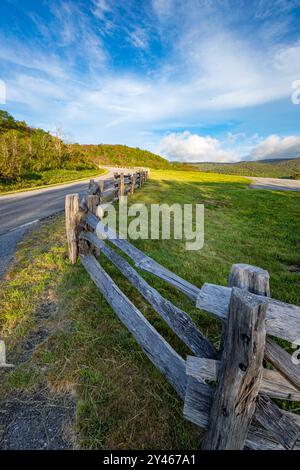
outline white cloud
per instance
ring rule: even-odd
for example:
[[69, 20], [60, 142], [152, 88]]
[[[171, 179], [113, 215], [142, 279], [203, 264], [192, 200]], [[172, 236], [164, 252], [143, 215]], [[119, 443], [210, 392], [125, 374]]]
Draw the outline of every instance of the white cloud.
[[202, 136], [197, 134], [193, 134], [188, 131], [178, 133], [172, 133], [168, 134], [161, 139], [157, 151], [171, 160], [190, 162], [234, 162], [244, 160], [258, 161], [264, 159], [269, 159], [292, 158], [300, 157], [300, 136], [293, 136], [281, 137], [277, 135], [271, 135], [264, 139], [255, 134], [249, 138], [244, 133], [235, 134], [229, 133], [221, 140], [208, 136]]
[[170, 14], [174, 5], [172, 4], [172, 0], [152, 0], [152, 5], [153, 9], [160, 19], [161, 19]]
[[300, 157], [300, 136], [294, 136], [280, 137], [277, 135], [271, 135], [257, 145], [252, 151], [250, 155], [251, 160], [273, 159], [288, 158], [293, 158]]
[[[205, 126], [213, 115], [211, 122], [225, 122], [221, 119], [240, 119], [236, 109], [245, 108], [250, 115], [249, 108], [283, 98], [290, 102], [291, 83], [300, 76], [300, 45], [297, 41], [279, 46], [270, 42], [262, 42], [257, 48], [258, 36], [244, 34], [235, 28], [229, 28], [218, 8], [222, 3], [222, 13], [226, 8], [225, 2], [210, 2], [203, 0], [200, 9], [198, 2], [192, 1], [153, 0], [145, 20], [138, 22], [134, 11], [130, 16], [130, 2], [123, 2], [119, 9], [112, 0], [93, 0], [94, 17], [92, 21], [74, 1], [57, 2], [51, 9], [56, 21], [43, 31], [50, 45], [53, 33], [57, 36], [52, 50], [36, 44], [10, 42], [9, 38], [0, 38], [0, 59], [15, 65], [15, 71], [7, 77], [1, 76], [8, 83], [9, 100], [28, 105], [28, 117], [33, 112], [36, 122], [47, 121], [52, 128], [58, 116], [68, 132], [72, 132], [75, 140], [83, 142], [117, 142], [146, 147], [151, 140], [152, 151], [157, 147], [160, 132]], [[267, 152], [259, 138], [227, 137], [223, 142], [211, 137], [183, 132], [179, 134], [171, 133], [162, 140], [165, 154], [175, 159], [185, 159], [231, 161], [250, 155], [250, 158], [266, 158], [259, 155]], [[143, 66], [146, 62], [146, 53], [156, 54], [151, 48], [153, 39], [158, 40], [156, 25], [161, 33], [162, 46], [165, 51], [148, 71], [142, 68], [130, 73], [123, 67], [115, 69], [109, 48], [105, 49], [102, 32], [109, 26], [111, 35], [117, 30], [128, 46], [128, 42], [143, 50]], [[263, 17], [270, 14], [262, 1]], [[145, 132], [152, 136], [146, 142]], [[230, 13], [236, 20], [235, 13], [231, 8]]]
[[139, 27], [136, 27], [133, 31], [129, 33], [129, 37], [132, 44], [137, 48], [143, 49], [147, 49], [148, 47], [148, 36], [145, 30]]
[[191, 134], [188, 130], [181, 133], [172, 133], [162, 138], [160, 142], [159, 149], [160, 153], [166, 156], [171, 160], [190, 162], [206, 162], [213, 161], [226, 162], [236, 160], [236, 155], [231, 151], [222, 149], [221, 142], [218, 140], [209, 136], [202, 137], [196, 134]]
[[99, 20], [104, 20], [106, 19], [106, 15], [112, 11], [111, 6], [107, 0], [95, 0], [93, 1], [94, 7], [93, 12], [97, 18], [101, 19]]
[[8, 42], [1, 34], [0, 39], [0, 58], [4, 61], [10, 62], [18, 66], [34, 70], [36, 70], [56, 79], [61, 78], [66, 78], [65, 67], [61, 60], [54, 54], [45, 55], [35, 48], [31, 48], [29, 44], [24, 45], [19, 42], [14, 42], [16, 41]]

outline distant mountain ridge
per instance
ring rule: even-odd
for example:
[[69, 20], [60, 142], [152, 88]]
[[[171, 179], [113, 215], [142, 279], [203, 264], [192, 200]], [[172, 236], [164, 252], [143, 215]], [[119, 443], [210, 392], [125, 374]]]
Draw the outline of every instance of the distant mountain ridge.
[[[275, 163], [286, 162], [292, 160], [297, 160], [300, 156], [299, 157], [289, 158], [275, 158], [269, 159], [255, 160], [243, 160], [232, 162], [225, 162], [227, 163], [221, 162], [212, 162], [208, 161], [194, 162], [187, 162], [187, 164], [192, 165], [215, 164], [213, 165], [235, 165], [247, 163]], [[174, 161], [174, 163], [181, 163], [178, 161]]]
[[188, 163], [189, 166], [196, 167], [199, 171], [248, 176], [284, 178], [300, 179], [300, 157], [296, 158], [278, 159], [272, 159], [256, 161], [245, 161], [230, 163], [206, 163], [202, 162], [196, 163]]

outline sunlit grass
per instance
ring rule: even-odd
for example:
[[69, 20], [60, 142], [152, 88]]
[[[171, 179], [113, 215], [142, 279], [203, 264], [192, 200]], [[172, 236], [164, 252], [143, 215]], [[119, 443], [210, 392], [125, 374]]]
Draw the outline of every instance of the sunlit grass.
[[[75, 394], [77, 398], [77, 420], [76, 425], [79, 445], [84, 448], [127, 449], [131, 448], [176, 449], [193, 449], [199, 447], [200, 440], [198, 430], [183, 419], [182, 413], [183, 403], [143, 353], [137, 343], [104, 300], [81, 265], [71, 266], [67, 259], [63, 216], [58, 216], [27, 237], [18, 250], [16, 262], [2, 286], [0, 299], [2, 336], [6, 337], [9, 351], [16, 348], [22, 338], [40, 324], [46, 325], [50, 332], [48, 340], [37, 348], [31, 360], [7, 375], [6, 390], [25, 389], [47, 384], [50, 390]], [[160, 263], [199, 287], [208, 282], [226, 285], [232, 264], [241, 262], [256, 265], [268, 270], [271, 277], [272, 297], [300, 305], [300, 273], [290, 267], [300, 266], [299, 244], [300, 240], [299, 193], [250, 190], [245, 179], [240, 177], [189, 172], [152, 171], [150, 180], [132, 197], [131, 202], [160, 203], [205, 203], [205, 243], [202, 251], [186, 252], [183, 240], [139, 240], [134, 243]], [[100, 256], [101, 263], [120, 287], [157, 329], [183, 357], [189, 354], [188, 350], [137, 292], [104, 257]], [[140, 271], [144, 278], [164, 295], [190, 314], [201, 330], [217, 345], [220, 337], [220, 324], [206, 313], [197, 310], [185, 296], [150, 274]], [[38, 316], [44, 302], [55, 303], [55, 313], [43, 321]], [[298, 411], [298, 405], [285, 402], [282, 406]]]
[[56, 184], [69, 182], [87, 178], [99, 175], [106, 171], [103, 169], [94, 169], [76, 170], [58, 169], [56, 170], [52, 170], [37, 172], [27, 175], [27, 176], [16, 181], [7, 181], [5, 182], [0, 180], [0, 193], [4, 193], [12, 191], [17, 191], [25, 189], [34, 188]]

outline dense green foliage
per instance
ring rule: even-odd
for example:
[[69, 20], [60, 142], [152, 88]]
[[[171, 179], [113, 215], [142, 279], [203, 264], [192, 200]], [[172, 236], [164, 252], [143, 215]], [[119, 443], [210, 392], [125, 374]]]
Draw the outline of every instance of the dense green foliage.
[[[133, 148], [123, 145], [110, 145], [106, 144], [94, 145], [84, 145], [74, 144], [75, 149], [83, 151], [93, 163], [100, 165], [106, 165], [130, 167], [138, 166], [143, 167], [147, 167], [159, 169], [172, 169], [174, 165], [166, 160], [160, 156], [159, 156], [148, 151], [137, 148]], [[182, 167], [181, 163], [176, 165], [177, 166]]]
[[5, 111], [0, 110], [0, 181], [7, 182], [30, 179], [34, 179], [36, 172], [58, 169], [66, 169], [73, 170], [90, 169], [95, 168], [91, 161], [87, 162], [82, 152], [70, 145], [65, 144], [59, 137], [55, 137], [41, 129], [31, 128], [24, 122], [16, 121], [10, 114]]
[[221, 164], [219, 163], [202, 163], [192, 164], [195, 169], [196, 167], [199, 171], [227, 174], [249, 176], [266, 177], [285, 178], [300, 179], [300, 157], [295, 159], [287, 159], [278, 161], [274, 160], [259, 162], [245, 162]]
[[[109, 145], [105, 144], [94, 145], [67, 144], [58, 136], [54, 136], [42, 129], [30, 127], [23, 121], [18, 121], [6, 111], [0, 110], [0, 190], [8, 190], [42, 184], [44, 179], [48, 180], [49, 172], [59, 170], [59, 174], [55, 175], [55, 182], [60, 182], [63, 172], [67, 181], [76, 176], [68, 172], [85, 171], [98, 169], [100, 165], [106, 165], [130, 167], [149, 167], [159, 169], [183, 169], [182, 164], [172, 164], [163, 158], [150, 152], [136, 148], [132, 148], [122, 145]], [[76, 177], [80, 179], [80, 174]]]

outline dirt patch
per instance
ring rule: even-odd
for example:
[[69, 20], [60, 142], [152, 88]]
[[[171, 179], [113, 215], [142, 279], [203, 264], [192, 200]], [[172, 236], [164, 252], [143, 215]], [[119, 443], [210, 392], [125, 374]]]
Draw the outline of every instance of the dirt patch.
[[75, 445], [75, 438], [72, 428], [72, 423], [75, 411], [75, 401], [69, 396], [55, 396], [47, 394], [43, 392], [31, 394], [20, 394], [0, 404], [0, 450], [45, 450], [72, 449]]
[[291, 272], [296, 273], [300, 273], [300, 265], [292, 265], [288, 267], [288, 271]]
[[[69, 449], [75, 448], [75, 436], [74, 425], [76, 409], [76, 401], [73, 394], [59, 394], [48, 389], [43, 382], [43, 374], [38, 374], [45, 365], [34, 362], [34, 355], [47, 341], [56, 330], [71, 330], [70, 322], [61, 319], [57, 322], [58, 306], [51, 291], [46, 290], [41, 301], [34, 312], [34, 327], [22, 341], [10, 353], [11, 360], [16, 366], [12, 373], [25, 364], [25, 367], [37, 372], [37, 377], [42, 377], [36, 383], [32, 391], [22, 391], [14, 390], [6, 396], [0, 403], [0, 450], [40, 450]], [[10, 371], [3, 371], [3, 375], [9, 380]]]
[[41, 327], [36, 331], [31, 333], [25, 341], [21, 348], [22, 351], [20, 355], [17, 360], [19, 364], [22, 363], [26, 362], [30, 359], [37, 347], [43, 343], [47, 338], [49, 335], [49, 331], [46, 327]]
[[[47, 299], [40, 303], [35, 313], [35, 317], [42, 320], [43, 319], [47, 319], [55, 315], [56, 315], [58, 309], [57, 307], [57, 303], [51, 299], [47, 298]], [[48, 292], [48, 297], [50, 297], [50, 295]]]

